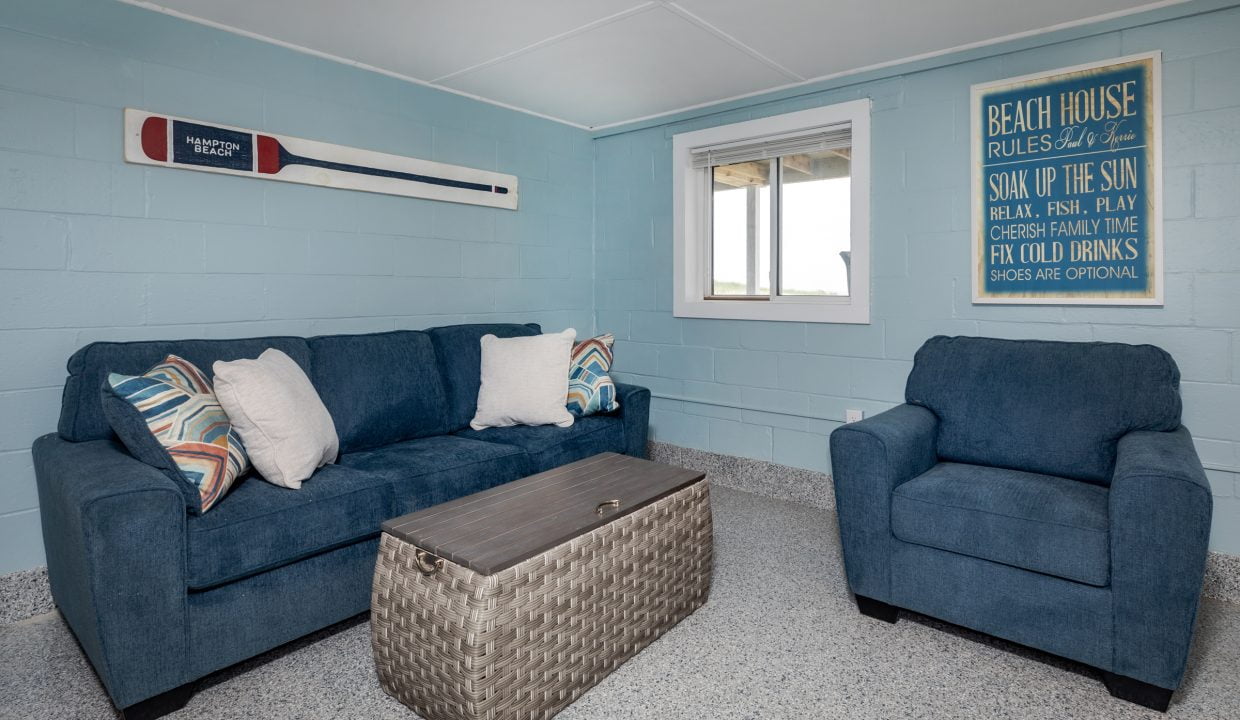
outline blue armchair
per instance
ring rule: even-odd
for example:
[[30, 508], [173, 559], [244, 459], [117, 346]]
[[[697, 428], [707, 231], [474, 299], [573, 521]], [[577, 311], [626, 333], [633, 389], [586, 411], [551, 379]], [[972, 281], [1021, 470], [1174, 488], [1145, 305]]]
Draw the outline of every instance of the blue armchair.
[[834, 431], [830, 440], [835, 490], [847, 577], [861, 613], [894, 623], [901, 607], [1095, 666], [1112, 695], [1164, 712], [1185, 671], [1204, 571], [1212, 508], [1210, 488], [1187, 429], [1180, 424], [1179, 371], [1169, 354], [1156, 347], [1105, 343], [1072, 343], [938, 336], [919, 349], [906, 386], [906, 404]]

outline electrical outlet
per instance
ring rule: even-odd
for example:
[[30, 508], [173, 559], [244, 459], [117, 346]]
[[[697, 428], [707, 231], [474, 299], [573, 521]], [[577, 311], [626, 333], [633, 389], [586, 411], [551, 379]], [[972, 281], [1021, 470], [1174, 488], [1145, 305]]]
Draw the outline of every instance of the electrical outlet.
[[853, 423], [862, 420], [864, 416], [864, 411], [857, 409], [846, 409], [845, 418], [845, 423]]

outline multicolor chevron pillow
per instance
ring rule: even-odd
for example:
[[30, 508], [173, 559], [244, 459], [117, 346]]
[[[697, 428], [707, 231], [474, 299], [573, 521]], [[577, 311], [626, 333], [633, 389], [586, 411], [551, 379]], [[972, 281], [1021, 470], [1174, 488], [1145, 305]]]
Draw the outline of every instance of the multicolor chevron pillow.
[[571, 356], [567, 408], [575, 416], [581, 417], [600, 412], [610, 412], [619, 408], [615, 384], [608, 374], [613, 360], [612, 346], [614, 342], [614, 335], [609, 333], [577, 343], [573, 348]]
[[245, 449], [204, 374], [194, 364], [170, 354], [164, 361], [139, 377], [110, 373], [104, 385], [105, 411], [113, 428], [126, 446], [138, 458], [167, 472], [193, 489], [188, 494], [190, 509], [205, 512], [218, 502], [233, 483], [250, 466]]

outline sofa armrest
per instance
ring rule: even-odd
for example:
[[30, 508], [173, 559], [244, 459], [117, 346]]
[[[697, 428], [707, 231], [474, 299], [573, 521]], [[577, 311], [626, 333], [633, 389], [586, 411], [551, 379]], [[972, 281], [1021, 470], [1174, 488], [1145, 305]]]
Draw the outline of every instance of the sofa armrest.
[[69, 442], [52, 433], [35, 440], [33, 451], [49, 577], [55, 602], [75, 633], [116, 706], [123, 708], [185, 683], [188, 678], [188, 638], [186, 572], [186, 511], [184, 497], [168, 476], [128, 455], [121, 447], [108, 441]]
[[641, 458], [646, 458], [649, 427], [649, 418], [651, 395], [649, 389], [639, 386], [615, 382], [620, 408], [614, 413], [623, 419], [625, 438], [625, 454]]
[[1114, 672], [1171, 690], [1178, 686], [1182, 678], [1190, 646], [1207, 555], [1213, 501], [1206, 475], [1187, 429], [1182, 426], [1172, 432], [1132, 431], [1119, 440], [1109, 499], [1112, 585], [1114, 608]]
[[890, 512], [892, 491], [899, 485], [930, 469], [936, 462], [936, 442], [938, 419], [931, 411], [919, 406], [904, 404], [865, 420], [838, 427], [830, 436], [832, 474], [847, 576], [854, 593], [886, 602], [891, 598], [890, 562], [892, 543]]

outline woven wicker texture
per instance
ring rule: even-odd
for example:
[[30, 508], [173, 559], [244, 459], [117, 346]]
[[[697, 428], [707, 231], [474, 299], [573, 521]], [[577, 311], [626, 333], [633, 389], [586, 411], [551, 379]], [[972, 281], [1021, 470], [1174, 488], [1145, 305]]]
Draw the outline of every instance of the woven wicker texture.
[[382, 535], [372, 594], [372, 643], [378, 675], [385, 691], [429, 720], [549, 718], [704, 603], [710, 591], [713, 545], [708, 485], [704, 480], [493, 576], [484, 576], [450, 562], [428, 576], [420, 573], [415, 556], [417, 548], [386, 534]]

